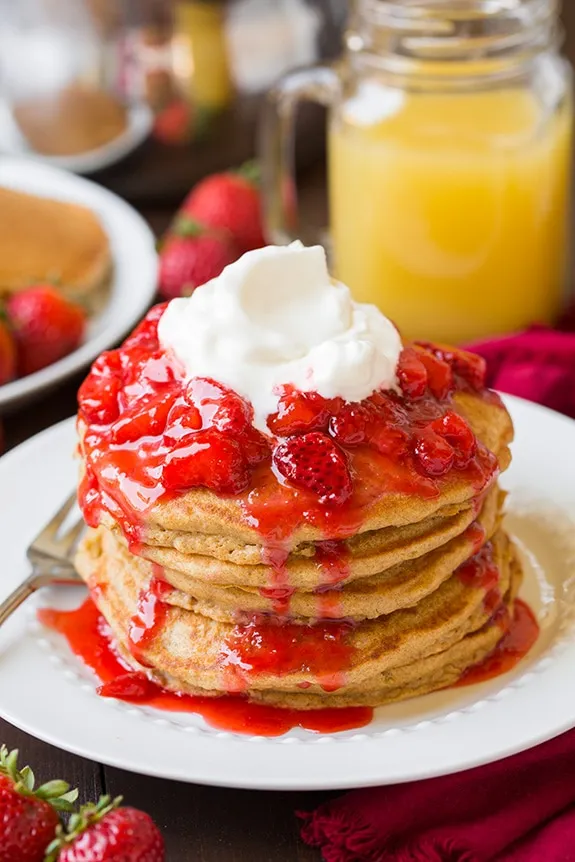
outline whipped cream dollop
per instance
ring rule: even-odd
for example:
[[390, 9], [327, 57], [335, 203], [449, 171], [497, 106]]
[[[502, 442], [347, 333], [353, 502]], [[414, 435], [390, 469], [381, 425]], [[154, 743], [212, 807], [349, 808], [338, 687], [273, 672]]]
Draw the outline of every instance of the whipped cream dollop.
[[190, 297], [171, 300], [159, 322], [159, 339], [163, 348], [172, 350], [185, 369], [187, 377], [210, 377], [238, 393], [253, 405], [255, 427], [269, 434], [266, 422], [268, 416], [276, 412], [282, 386], [290, 384], [301, 391], [314, 391], [326, 398], [340, 397], [347, 401], [361, 401], [379, 388], [395, 388], [398, 359], [402, 346], [399, 334], [393, 325], [374, 305], [354, 303], [347, 286], [330, 278], [323, 247], [304, 247], [299, 241], [286, 247], [270, 246], [246, 253], [217, 277], [194, 291]]

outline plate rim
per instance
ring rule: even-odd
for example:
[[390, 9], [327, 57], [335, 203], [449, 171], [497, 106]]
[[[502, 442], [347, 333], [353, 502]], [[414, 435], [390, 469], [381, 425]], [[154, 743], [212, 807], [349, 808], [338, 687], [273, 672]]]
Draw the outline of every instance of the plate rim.
[[[86, 739], [79, 743], [43, 730], [28, 720], [13, 721], [0, 701], [0, 716], [38, 738], [83, 757], [140, 774], [180, 781], [221, 787], [268, 790], [312, 790], [343, 789], [409, 782], [462, 771], [496, 760], [502, 759], [539, 744], [564, 732], [575, 725], [575, 699], [569, 702], [570, 712], [557, 721], [552, 721], [543, 733], [530, 727], [525, 737], [517, 737], [516, 743], [491, 741], [491, 752], [465, 755], [457, 765], [443, 769], [431, 763], [427, 766], [407, 767], [403, 775], [385, 776], [385, 767], [379, 768], [378, 749], [384, 753], [388, 744], [383, 738], [364, 736], [361, 731], [350, 737], [336, 739], [316, 737], [313, 744], [306, 744], [303, 749], [309, 768], [297, 775], [283, 774], [281, 763], [289, 770], [295, 747], [284, 742], [273, 746], [274, 740], [263, 740], [276, 765], [262, 778], [262, 767], [244, 772], [236, 767], [227, 774], [222, 774], [220, 760], [225, 757], [228, 745], [246, 747], [248, 759], [252, 760], [252, 746], [257, 745], [259, 739], [250, 737], [231, 739], [228, 733], [190, 734], [187, 738], [191, 756], [199, 746], [211, 749], [219, 769], [204, 766], [195, 768], [193, 755], [183, 766], [164, 768], [159, 760], [134, 762], [134, 757], [108, 750], [95, 750]], [[39, 438], [56, 437], [72, 432], [74, 416], [42, 431], [0, 458], [0, 472], [13, 460], [22, 458], [28, 448], [38, 445]], [[515, 397], [503, 396], [513, 415], [515, 404], [518, 410], [542, 414], [553, 421], [558, 421], [575, 434], [575, 421], [552, 410]], [[321, 776], [321, 764], [326, 764], [326, 755], [335, 754], [334, 760], [338, 759], [337, 752], [342, 753], [343, 766], [327, 777], [316, 777], [310, 774], [315, 766]], [[108, 725], [113, 726], [115, 717], [124, 724], [123, 716], [136, 720], [132, 713], [141, 711], [111, 704], [104, 704], [111, 718]], [[22, 618], [23, 645], [36, 647], [37, 639]], [[149, 736], [157, 735], [165, 719], [154, 719], [146, 721]], [[509, 684], [502, 691], [512, 690], [518, 698], [525, 697], [526, 686]], [[450, 723], [446, 720], [441, 722], [441, 735], [449, 741]], [[547, 662], [551, 684], [559, 663]], [[186, 735], [182, 733], [176, 737], [176, 746], [183, 746]], [[528, 679], [532, 671], [528, 671], [517, 679]], [[346, 761], [350, 766], [350, 775], [344, 775]], [[575, 651], [575, 645], [570, 642], [565, 647]], [[83, 706], [80, 696], [76, 708]], [[165, 736], [171, 746], [170, 733]], [[93, 698], [97, 697], [90, 683]], [[538, 662], [547, 660], [542, 655]], [[470, 731], [464, 728], [464, 737]], [[57, 675], [64, 679], [64, 672]], [[78, 686], [76, 694], [83, 688]]]

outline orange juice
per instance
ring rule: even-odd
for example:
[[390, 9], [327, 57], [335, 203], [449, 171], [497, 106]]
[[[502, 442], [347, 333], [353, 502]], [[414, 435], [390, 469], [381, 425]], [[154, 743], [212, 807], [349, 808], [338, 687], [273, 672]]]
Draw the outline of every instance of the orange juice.
[[[350, 100], [331, 120], [329, 151], [331, 223], [337, 276], [350, 286], [357, 300], [375, 303], [393, 320], [406, 337], [462, 342], [486, 335], [513, 331], [531, 323], [551, 321], [561, 306], [566, 273], [568, 202], [570, 181], [571, 105], [567, 100], [557, 112], [546, 110], [532, 91], [516, 88], [461, 93], [401, 92], [366, 83], [362, 101]], [[377, 110], [371, 112], [364, 110], [370, 102]]]

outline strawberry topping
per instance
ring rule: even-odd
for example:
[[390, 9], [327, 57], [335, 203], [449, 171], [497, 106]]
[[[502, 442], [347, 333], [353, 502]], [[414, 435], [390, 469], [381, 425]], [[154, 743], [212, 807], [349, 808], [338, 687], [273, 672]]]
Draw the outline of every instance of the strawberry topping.
[[276, 470], [282, 477], [295, 486], [308, 490], [317, 495], [321, 505], [341, 506], [352, 494], [352, 481], [344, 453], [328, 436], [318, 432], [312, 432], [304, 435], [289, 438], [275, 449], [273, 456], [273, 463]]

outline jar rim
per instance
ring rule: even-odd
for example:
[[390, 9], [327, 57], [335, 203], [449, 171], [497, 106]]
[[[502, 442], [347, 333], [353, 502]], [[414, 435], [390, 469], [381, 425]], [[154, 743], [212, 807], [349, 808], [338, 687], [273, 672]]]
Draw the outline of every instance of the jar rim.
[[347, 51], [360, 63], [378, 67], [396, 74], [407, 74], [431, 80], [437, 74], [444, 84], [451, 67], [460, 76], [501, 78], [516, 75], [546, 50], [559, 48], [562, 35], [559, 19], [560, 0], [355, 0], [346, 40]]

